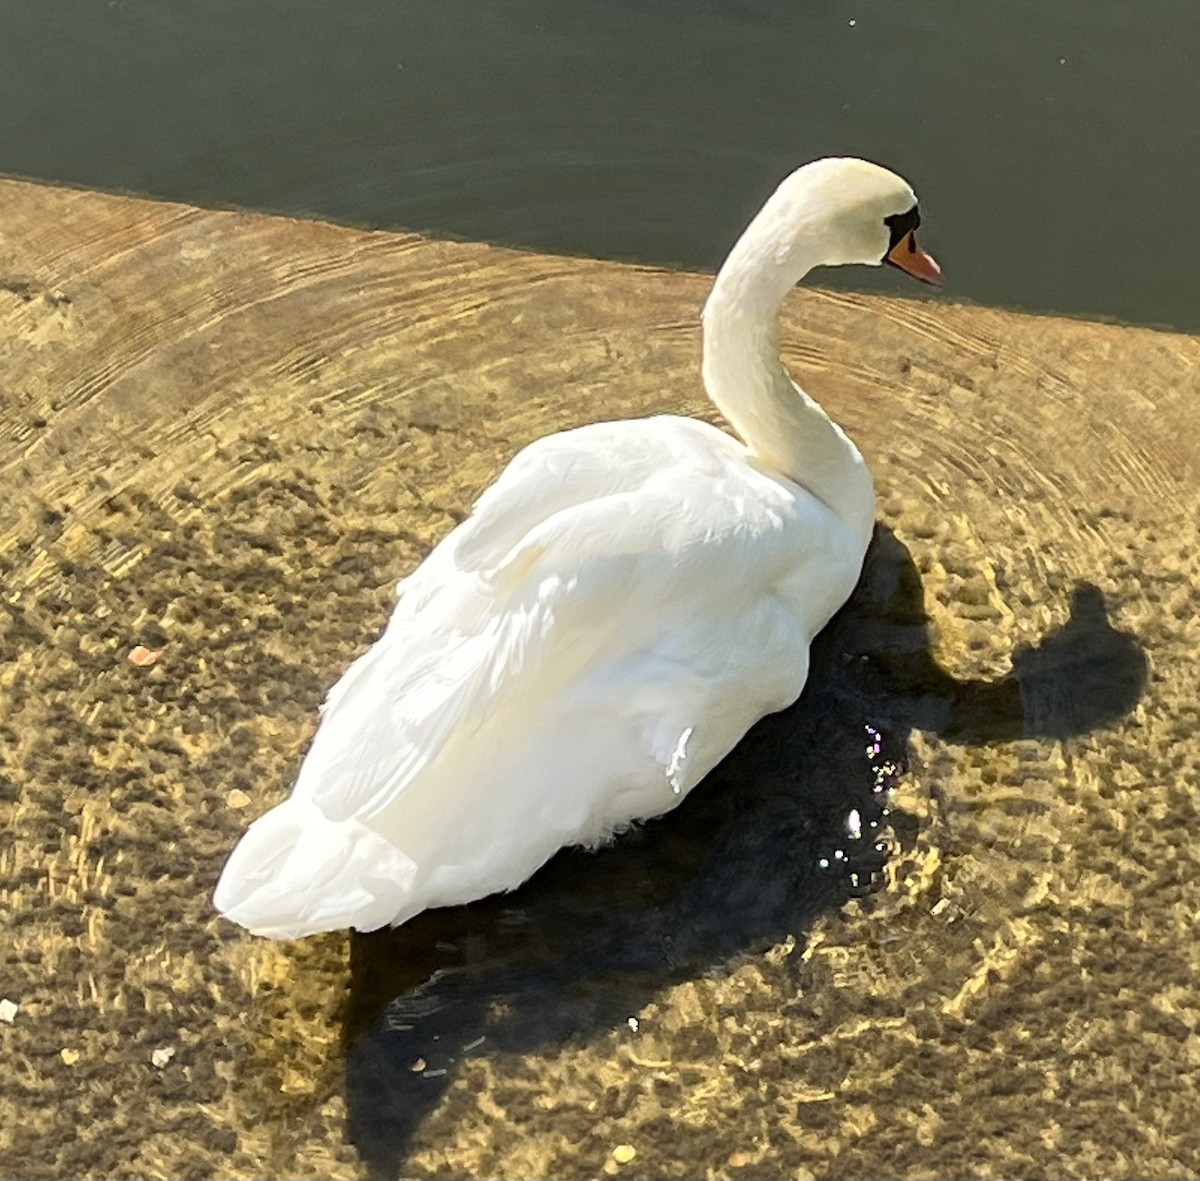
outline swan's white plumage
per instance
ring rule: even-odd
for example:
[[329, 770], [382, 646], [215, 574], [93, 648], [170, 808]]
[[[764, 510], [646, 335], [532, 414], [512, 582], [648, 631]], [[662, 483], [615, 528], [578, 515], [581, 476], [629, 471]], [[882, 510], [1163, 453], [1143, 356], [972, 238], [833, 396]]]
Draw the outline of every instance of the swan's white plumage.
[[[662, 417], [597, 424], [543, 438], [518, 454], [464, 522], [402, 584], [385, 634], [332, 689], [291, 797], [252, 825], [225, 867], [214, 901], [223, 912], [257, 933], [284, 938], [347, 925], [367, 930], [404, 921], [427, 907], [461, 903], [518, 885], [564, 844], [600, 842], [624, 825], [673, 808], [760, 717], [794, 702], [807, 678], [809, 642], [851, 592], [861, 567], [871, 492], [852, 444], [836, 431], [856, 493], [854, 523], [726, 433], [693, 419]], [[771, 396], [792, 398], [829, 424], [822, 411], [790, 385]], [[754, 370], [751, 356], [746, 380], [776, 380]], [[729, 377], [706, 372], [711, 386]]]

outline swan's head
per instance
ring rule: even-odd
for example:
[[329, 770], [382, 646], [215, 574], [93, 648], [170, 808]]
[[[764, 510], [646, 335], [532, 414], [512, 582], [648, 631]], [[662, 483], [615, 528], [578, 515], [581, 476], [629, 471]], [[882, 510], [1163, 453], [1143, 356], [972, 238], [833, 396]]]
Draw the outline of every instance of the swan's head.
[[785, 227], [786, 250], [809, 265], [877, 264], [888, 263], [927, 283], [940, 283], [940, 266], [916, 244], [915, 231], [920, 221], [916, 196], [910, 186], [900, 177], [874, 163], [855, 158], [826, 158], [804, 165], [785, 179], [763, 211], [775, 222], [775, 230]]

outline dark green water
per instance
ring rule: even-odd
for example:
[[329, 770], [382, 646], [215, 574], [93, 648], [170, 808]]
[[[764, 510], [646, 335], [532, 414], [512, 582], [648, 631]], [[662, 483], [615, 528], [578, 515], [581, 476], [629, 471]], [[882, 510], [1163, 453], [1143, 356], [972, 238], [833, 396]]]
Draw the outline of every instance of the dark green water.
[[[1200, 6], [1187, 0], [958, 3], [806, 2], [800, 0], [376, 0], [0, 0], [0, 172], [219, 205], [241, 205], [498, 241], [543, 250], [712, 268], [779, 176], [808, 157], [836, 153], [868, 155], [907, 175], [923, 198], [927, 244], [943, 261], [953, 298], [1199, 330]], [[892, 277], [859, 270], [835, 281], [894, 290]]]

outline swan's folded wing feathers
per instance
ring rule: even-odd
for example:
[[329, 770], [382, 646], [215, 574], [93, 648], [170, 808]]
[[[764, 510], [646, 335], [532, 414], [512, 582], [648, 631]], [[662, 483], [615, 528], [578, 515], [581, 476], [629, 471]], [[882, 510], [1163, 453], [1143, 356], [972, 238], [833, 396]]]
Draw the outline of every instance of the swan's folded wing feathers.
[[[630, 496], [620, 495], [563, 510], [543, 522], [514, 548], [494, 579], [457, 571], [458, 585], [443, 587], [415, 616], [396, 615], [382, 639], [356, 662], [330, 692], [318, 730], [296, 786], [296, 795], [311, 799], [332, 817], [369, 816], [376, 806], [405, 790], [456, 735], [467, 740], [482, 718], [502, 709], [517, 680], [554, 670], [541, 689], [580, 670], [630, 614], [625, 605], [648, 589], [638, 583], [638, 567], [656, 521], [632, 511]], [[465, 617], [481, 624], [473, 634], [458, 630]], [[471, 598], [470, 611], [454, 609]]]
[[[767, 481], [738, 464], [735, 475], [709, 452], [710, 478], [701, 505], [675, 465], [606, 478], [626, 490], [567, 505], [547, 515], [545, 498], [530, 526], [512, 514], [477, 538], [476, 555], [488, 558], [486, 571], [462, 568], [462, 541], [443, 543], [410, 581], [418, 593], [402, 598], [383, 638], [351, 668], [333, 691], [296, 789], [332, 815], [365, 817], [409, 789], [451, 741], [468, 741], [484, 719], [500, 714], [521, 684], [531, 678], [546, 701], [602, 664], [648, 652], [668, 639], [661, 630], [673, 618], [719, 614], [744, 597], [747, 608], [795, 558], [795, 534], [781, 524], [792, 496], [777, 486], [779, 504], [761, 487], [742, 497], [741, 480]], [[487, 495], [481, 502], [481, 520], [488, 516]]]
[[647, 419], [597, 423], [538, 439], [517, 454], [493, 484], [480, 497], [471, 516], [453, 533], [455, 562], [464, 570], [484, 571], [500, 563], [509, 551], [554, 514], [623, 492], [631, 492], [681, 463], [697, 477], [716, 476], [725, 449], [740, 455], [741, 447], [736, 441], [704, 423], [670, 416], [660, 416]]
[[472, 636], [445, 636], [437, 647], [380, 641], [355, 664], [330, 694], [324, 714], [296, 784], [295, 795], [315, 802], [332, 819], [369, 815], [379, 797], [402, 789], [433, 759], [461, 723], [473, 697], [487, 643], [487, 634]]

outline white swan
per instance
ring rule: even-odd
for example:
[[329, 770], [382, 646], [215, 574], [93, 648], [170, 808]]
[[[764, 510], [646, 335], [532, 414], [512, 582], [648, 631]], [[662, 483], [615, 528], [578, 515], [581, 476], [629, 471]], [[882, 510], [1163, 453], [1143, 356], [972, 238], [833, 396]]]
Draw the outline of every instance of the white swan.
[[710, 397], [747, 445], [699, 420], [668, 416], [596, 424], [542, 438], [518, 454], [464, 522], [405, 580], [385, 634], [334, 686], [291, 797], [253, 823], [225, 865], [214, 899], [219, 911], [258, 934], [283, 938], [348, 926], [364, 930], [399, 924], [427, 908], [459, 904], [518, 886], [563, 845], [599, 843], [624, 826], [674, 808], [760, 717], [795, 702], [806, 680], [810, 641], [852, 591], [874, 526], [871, 474], [853, 443], [790, 378], [780, 362], [777, 315], [784, 294], [815, 265], [892, 262], [925, 281], [937, 281], [938, 265], [916, 246], [917, 202], [907, 183], [877, 165], [850, 158], [810, 162], [785, 179], [739, 240], [716, 279], [704, 312], [704, 378]]

